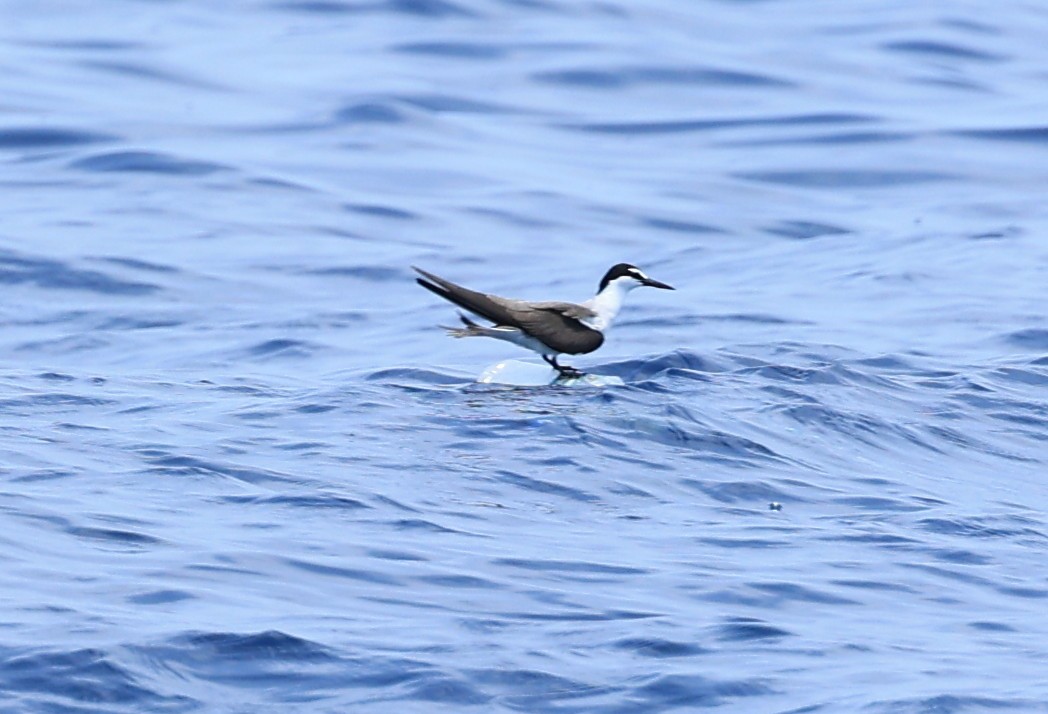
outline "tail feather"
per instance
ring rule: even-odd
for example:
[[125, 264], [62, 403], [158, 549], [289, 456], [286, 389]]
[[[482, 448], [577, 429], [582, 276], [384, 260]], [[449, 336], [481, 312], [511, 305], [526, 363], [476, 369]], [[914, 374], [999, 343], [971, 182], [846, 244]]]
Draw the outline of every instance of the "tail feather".
[[485, 336], [486, 332], [485, 328], [474, 322], [460, 312], [459, 317], [461, 321], [465, 326], [464, 328], [455, 327], [440, 325], [439, 327], [446, 330], [449, 336], [457, 338], [461, 338], [473, 336]]

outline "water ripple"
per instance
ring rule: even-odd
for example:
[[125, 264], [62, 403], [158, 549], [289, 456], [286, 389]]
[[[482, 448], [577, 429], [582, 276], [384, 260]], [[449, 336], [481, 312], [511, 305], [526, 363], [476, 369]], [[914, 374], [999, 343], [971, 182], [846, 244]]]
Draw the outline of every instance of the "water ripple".
[[59, 711], [87, 711], [81, 705], [92, 707], [102, 704], [134, 708], [148, 708], [153, 711], [165, 712], [186, 711], [196, 703], [191, 697], [179, 695], [163, 695], [151, 689], [129, 670], [104, 651], [97, 649], [82, 649], [69, 651], [20, 652], [16, 650], [9, 650], [3, 653], [0, 670], [6, 692], [19, 695], [32, 695], [40, 700], [57, 700], [54, 705]]
[[651, 135], [702, 132], [730, 129], [772, 127], [811, 126], [864, 123], [876, 121], [874, 117], [857, 114], [806, 114], [771, 117], [753, 117], [710, 119], [674, 119], [605, 123], [564, 124], [563, 128], [592, 133]]
[[740, 178], [753, 181], [794, 186], [805, 188], [815, 188], [836, 190], [842, 188], [875, 188], [932, 182], [955, 180], [957, 177], [944, 172], [915, 170], [870, 170], [827, 169], [823, 170], [801, 170], [742, 172], [735, 175]]
[[141, 173], [188, 177], [206, 176], [218, 172], [228, 170], [229, 167], [215, 162], [187, 159], [160, 152], [140, 150], [123, 150], [94, 155], [77, 160], [69, 164], [71, 168], [92, 172], [105, 173], [115, 172], [120, 173]]
[[144, 295], [160, 290], [159, 286], [147, 282], [121, 280], [102, 272], [71, 267], [61, 261], [48, 258], [27, 255], [8, 250], [0, 249], [0, 284], [15, 285], [29, 283], [43, 289], [79, 290], [111, 295]]
[[12, 127], [8, 128], [0, 128], [0, 150], [50, 149], [79, 146], [89, 144], [115, 141], [117, 137], [109, 134], [75, 129], [64, 129], [49, 127]]
[[536, 81], [578, 87], [618, 90], [637, 84], [696, 85], [714, 85], [718, 84], [769, 87], [791, 87], [791, 82], [765, 75], [706, 67], [636, 66], [611, 69], [569, 69], [536, 73], [533, 77]]
[[927, 40], [913, 40], [909, 41], [897, 41], [886, 43], [882, 46], [889, 51], [910, 53], [939, 58], [986, 62], [999, 62], [1008, 58], [1003, 55], [979, 50], [958, 44]]

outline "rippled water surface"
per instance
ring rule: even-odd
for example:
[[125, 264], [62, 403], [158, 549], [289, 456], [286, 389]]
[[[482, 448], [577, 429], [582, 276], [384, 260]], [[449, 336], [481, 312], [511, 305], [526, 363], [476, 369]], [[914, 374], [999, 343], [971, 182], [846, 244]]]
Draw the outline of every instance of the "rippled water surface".
[[[1048, 13], [1042, 3], [729, 1], [366, 0], [183, 2], [43, 0], [0, 7], [0, 709], [6, 712], [663, 712], [715, 707], [734, 712], [922, 712], [1048, 711], [1048, 486], [1048, 93]], [[572, 362], [626, 386], [507, 388], [474, 383], [488, 364], [526, 354], [499, 342], [447, 340], [436, 326], [454, 320], [453, 309], [413, 284], [412, 263], [478, 288], [520, 298], [585, 300], [611, 263], [634, 262], [678, 291], [636, 291], [602, 350]]]

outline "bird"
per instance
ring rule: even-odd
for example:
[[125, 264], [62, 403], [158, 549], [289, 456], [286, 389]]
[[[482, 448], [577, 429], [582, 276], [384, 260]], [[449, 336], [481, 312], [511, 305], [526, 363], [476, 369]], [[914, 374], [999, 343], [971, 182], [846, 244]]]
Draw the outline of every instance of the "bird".
[[576, 368], [558, 363], [558, 354], [585, 354], [598, 350], [622, 306], [626, 295], [635, 288], [645, 286], [674, 291], [672, 286], [649, 277], [636, 266], [626, 263], [619, 263], [610, 268], [601, 279], [596, 295], [592, 299], [579, 304], [568, 302], [534, 302], [506, 298], [466, 288], [415, 266], [410, 266], [421, 276], [415, 280], [421, 286], [465, 310], [491, 322], [491, 326], [481, 325], [460, 312], [459, 317], [464, 327], [443, 327], [450, 336], [457, 338], [480, 336], [493, 338], [512, 343], [538, 353], [562, 377], [580, 377], [584, 374]]

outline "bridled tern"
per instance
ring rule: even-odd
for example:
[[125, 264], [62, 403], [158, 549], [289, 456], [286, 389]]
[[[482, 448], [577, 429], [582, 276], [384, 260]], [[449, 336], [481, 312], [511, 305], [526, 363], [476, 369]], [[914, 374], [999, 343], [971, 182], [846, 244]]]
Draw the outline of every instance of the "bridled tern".
[[463, 328], [444, 327], [455, 338], [483, 336], [507, 341], [538, 353], [551, 366], [564, 377], [578, 377], [583, 373], [572, 367], [559, 364], [556, 357], [560, 354], [583, 354], [593, 352], [603, 344], [605, 335], [621, 308], [626, 294], [638, 287], [645, 286], [673, 290], [672, 286], [650, 278], [634, 265], [621, 263], [612, 267], [603, 277], [595, 297], [581, 304], [565, 302], [532, 302], [505, 298], [468, 289], [419, 268], [412, 266], [422, 277], [417, 279], [418, 284], [452, 303], [492, 322], [492, 327], [481, 325], [460, 313]]

